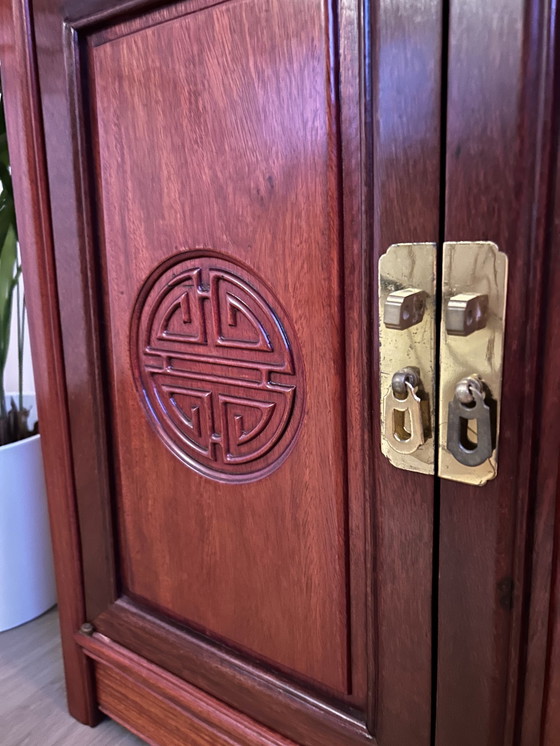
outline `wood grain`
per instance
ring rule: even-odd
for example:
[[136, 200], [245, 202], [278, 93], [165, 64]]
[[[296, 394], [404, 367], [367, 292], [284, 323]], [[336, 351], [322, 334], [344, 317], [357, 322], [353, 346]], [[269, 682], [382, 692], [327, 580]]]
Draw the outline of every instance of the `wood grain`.
[[104, 638], [97, 637], [81, 639], [88, 653], [96, 662], [95, 671], [100, 708], [133, 731], [148, 739], [150, 743], [180, 745], [187, 743], [195, 745], [208, 745], [243, 744], [249, 746], [289, 746], [294, 743], [178, 679]]
[[[296, 535], [282, 534], [284, 546], [312, 526], [316, 536], [307, 545], [315, 559], [309, 571], [292, 552], [288, 566], [293, 572], [309, 572], [326, 584], [314, 591], [318, 598], [339, 600], [335, 605], [324, 603], [323, 620], [338, 619], [337, 662], [323, 652], [332, 649], [332, 637], [326, 632], [319, 650], [319, 636], [306, 632], [293, 650], [294, 629], [285, 623], [276, 629], [285, 637], [265, 641], [280, 648], [285, 661], [296, 660], [299, 672], [309, 671], [313, 656], [326, 668], [331, 688], [333, 680], [343, 698], [363, 713], [367, 706], [370, 730], [379, 732], [387, 744], [420, 737], [424, 740], [429, 732], [431, 537], [432, 535], [432, 487], [415, 487], [392, 476], [384, 462], [379, 465], [376, 499], [366, 500], [366, 496], [375, 496], [370, 484], [371, 462], [382, 458], [376, 455], [370, 461], [372, 432], [370, 408], [372, 380], [367, 365], [370, 350], [374, 348], [370, 312], [374, 304], [371, 301], [372, 256], [362, 249], [375, 237], [376, 257], [388, 244], [402, 239], [401, 228], [413, 237], [410, 240], [434, 240], [437, 232], [440, 3], [428, 2], [414, 8], [393, 8], [388, 4], [372, 20], [367, 9], [350, 3], [331, 8], [323, 4], [308, 5], [314, 11], [301, 21], [301, 6], [294, 11], [298, 24], [285, 14], [281, 31], [276, 31], [281, 41], [287, 28], [293, 31], [293, 39], [314, 41], [307, 47], [298, 47], [300, 57], [291, 58], [292, 48], [271, 43], [272, 32], [263, 33], [263, 46], [271, 58], [291, 62], [280, 69], [301, 69], [299, 89], [292, 82], [285, 84], [291, 92], [305, 93], [298, 111], [297, 99], [285, 103], [276, 83], [266, 93], [292, 114], [282, 131], [283, 139], [320, 101], [325, 119], [316, 119], [319, 129], [309, 129], [313, 137], [318, 133], [324, 160], [316, 160], [318, 170], [303, 174], [297, 162], [291, 163], [294, 184], [316, 185], [318, 199], [293, 203], [294, 190], [282, 192], [282, 201], [296, 217], [308, 211], [310, 236], [324, 232], [329, 246], [339, 246], [327, 259], [319, 254], [313, 266], [321, 279], [310, 296], [318, 302], [310, 304], [305, 296], [305, 282], [288, 286], [288, 278], [311, 276], [309, 267], [288, 264], [283, 276], [274, 265], [274, 291], [289, 314], [299, 339], [306, 339], [301, 349], [305, 361], [310, 351], [309, 313], [325, 312], [333, 325], [313, 329], [313, 357], [336, 372], [336, 383], [323, 377], [310, 390], [322, 397], [340, 391], [322, 414], [314, 408], [315, 417], [342, 417], [347, 435], [332, 419], [316, 432], [322, 447], [325, 433], [332, 453], [338, 451], [334, 463], [344, 467], [338, 496], [325, 491], [331, 458], [313, 464], [316, 495], [331, 506], [318, 522], [312, 510], [297, 526], [291, 516]], [[102, 403], [106, 366], [114, 363], [114, 348], [106, 332], [113, 328], [111, 303], [119, 305], [120, 286], [128, 294], [128, 312], [145, 276], [158, 261], [147, 261], [151, 251], [160, 247], [174, 220], [186, 234], [185, 215], [192, 216], [178, 197], [178, 186], [188, 184], [189, 175], [173, 165], [173, 151], [167, 151], [168, 166], [163, 171], [151, 161], [152, 149], [145, 161], [127, 162], [123, 152], [113, 153], [129, 171], [124, 187], [111, 190], [113, 197], [106, 205], [103, 182], [111, 174], [117, 185], [114, 162], [102, 157], [99, 127], [99, 71], [132, 59], [145, 66], [149, 58], [135, 40], [145, 33], [160, 57], [163, 31], [180, 40], [189, 30], [184, 13], [197, 10], [202, 4], [175, 4], [159, 9], [150, 16], [144, 11], [146, 3], [110, 4], [94, 0], [62, 6], [49, 0], [35, 1], [60, 288], [77, 289], [62, 311], [62, 328], [65, 331], [66, 367], [73, 407], [86, 400], [72, 421], [88, 615], [93, 619], [115, 600], [115, 589], [122, 579], [114, 575], [110, 493], [121, 485], [107, 480], [107, 455], [100, 452], [108, 436], [105, 408], [98, 406], [92, 413], [92, 402]], [[232, 174], [232, 164], [222, 163], [219, 174], [213, 162], [205, 165], [207, 174], [214, 174], [207, 183], [208, 195], [228, 176], [227, 182], [236, 185], [235, 200], [252, 200], [236, 225], [239, 258], [248, 264], [253, 261], [251, 251], [262, 265], [253, 267], [267, 281], [266, 252], [243, 245], [241, 230], [254, 225], [266, 236], [272, 235], [266, 217], [273, 217], [280, 204], [278, 183], [269, 195], [267, 184], [258, 185], [262, 199], [250, 188], [259, 164], [251, 170], [243, 164]], [[135, 255], [123, 272], [107, 282], [109, 266], [100, 247], [107, 239], [104, 229], [108, 209], [117, 223], [113, 230], [125, 228], [129, 213], [136, 216], [129, 233], [137, 238], [148, 227], [151, 231], [149, 250], [141, 248], [145, 272], [141, 272]], [[195, 18], [203, 32], [192, 41], [204, 59], [205, 34], [219, 33], [225, 41], [225, 59], [234, 47], [227, 20], [236, 13], [243, 20], [251, 4], [232, 3], [199, 11], [202, 15]], [[169, 568], [177, 564], [176, 547], [183, 545], [178, 521], [173, 521], [167, 559], [155, 574], [144, 553], [145, 542], [138, 542], [133, 558], [147, 575], [139, 576], [159, 593], [162, 579], [168, 603], [193, 604], [184, 594], [171, 594], [165, 588]], [[151, 189], [165, 173], [165, 213], [174, 217], [167, 227], [155, 222], [126, 197], [136, 180]], [[218, 62], [208, 68], [214, 97], [224, 101], [223, 80], [249, 81], [252, 90], [259, 91], [253, 68], [243, 69], [234, 58], [223, 73]], [[162, 104], [153, 107], [159, 117], [168, 116], [174, 125], [165, 135], [178, 144], [174, 153], [182, 153], [182, 137], [188, 129], [181, 117], [181, 96], [172, 98], [174, 106], [167, 112]], [[145, 92], [133, 79], [119, 101], [115, 96], [120, 73], [107, 80], [103, 105], [118, 107], [131, 98], [139, 102]], [[136, 135], [135, 122], [130, 118], [121, 135], [107, 109], [101, 118], [104, 135], [115, 144], [128, 130]], [[235, 546], [241, 552], [247, 536], [252, 542], [263, 541], [252, 529], [263, 522], [264, 510], [243, 524], [243, 542]], [[377, 95], [371, 100], [369, 22], [373, 22]], [[245, 110], [260, 111], [253, 101], [240, 96], [230, 96], [239, 121], [246, 121]], [[149, 140], [131, 136], [127, 143], [140, 155], [147, 142], [162, 147], [157, 133]], [[232, 231], [224, 221], [227, 211], [217, 216], [214, 226], [204, 224], [200, 231]], [[134, 406], [133, 399], [113, 396], [108, 413]], [[379, 129], [375, 141], [379, 146], [372, 164], [369, 138], [373, 116]], [[165, 74], [158, 66], [144, 75], [149, 88]], [[267, 142], [256, 151], [264, 162], [277, 152]], [[197, 218], [202, 226], [215, 208], [203, 202]], [[155, 123], [139, 112], [138, 122], [145, 137]], [[325, 345], [318, 342], [327, 338], [340, 340], [332, 347], [332, 359], [324, 355]], [[219, 556], [210, 545], [195, 561]], [[224, 132], [219, 147], [235, 141], [236, 133]], [[401, 63], [392, 39], [404, 38]], [[91, 174], [90, 151], [98, 152], [96, 174]], [[321, 555], [315, 554], [317, 531], [328, 530], [320, 541]], [[108, 446], [120, 443], [120, 431], [112, 431]], [[371, 740], [360, 727], [349, 738]], [[262, 111], [248, 131], [259, 134]], [[397, 505], [393, 489], [388, 489], [393, 477], [402, 502]], [[252, 648], [264, 631], [253, 625]], [[164, 89], [153, 90], [150, 105], [160, 100]], [[371, 228], [372, 204], [377, 212], [374, 237]], [[278, 165], [292, 152], [290, 146], [277, 157]], [[65, 48], [60, 45], [62, 19], [65, 19]], [[235, 35], [235, 45], [246, 44], [245, 33]], [[375, 167], [362, 180], [363, 162]], [[426, 90], [426, 109], [417, 81], [421, 80]], [[146, 205], [147, 191], [138, 193], [138, 204]], [[88, 103], [94, 106], [92, 123], [87, 123]], [[133, 511], [127, 513], [133, 524], [143, 518]], [[264, 572], [246, 563], [253, 578]], [[188, 155], [201, 159], [194, 141]], [[280, 507], [275, 504], [271, 513], [277, 525]], [[191, 132], [207, 120], [212, 127], [218, 126], [212, 120], [202, 117]], [[205, 111], [204, 97], [191, 101]], [[415, 543], [414, 557], [407, 560], [407, 550]], [[221, 526], [232, 540], [239, 535]], [[272, 581], [271, 586], [279, 594], [282, 585]], [[121, 331], [122, 351], [126, 346], [126, 334]], [[162, 615], [154, 603], [154, 621]], [[293, 145], [297, 154], [307, 141]], [[406, 78], [409, 71], [415, 70], [415, 81]], [[309, 388], [309, 367], [306, 361], [306, 386]], [[123, 627], [120, 634], [134, 644]], [[185, 248], [182, 234], [176, 248]], [[288, 577], [284, 566], [277, 577]], [[402, 584], [402, 593], [394, 593], [395, 586]], [[197, 610], [208, 619], [209, 609]], [[240, 156], [231, 150], [233, 164]], [[222, 238], [212, 241], [223, 249]], [[283, 189], [291, 185], [289, 172]], [[364, 55], [365, 68], [361, 69], [360, 55]], [[397, 173], [396, 164], [402, 163], [402, 173]], [[346, 464], [338, 452], [348, 454]], [[296, 597], [288, 586], [288, 599]], [[126, 124], [127, 107], [121, 106]], [[421, 108], [427, 117], [415, 116]], [[211, 632], [203, 623], [199, 631]], [[311, 674], [325, 678], [325, 671]], [[296, 255], [301, 264], [305, 252]], [[246, 640], [249, 630], [240, 628]], [[377, 640], [383, 641], [378, 656]], [[231, 613], [224, 623], [232, 625]], [[407, 631], [395, 636], [395, 629]], [[274, 539], [282, 533], [275, 528]], [[138, 432], [147, 432], [145, 423]]]
[[548, 618], [549, 633], [546, 667], [546, 685], [542, 710], [542, 746], [556, 746], [560, 735], [560, 595], [560, 481], [558, 481], [555, 524], [555, 539], [553, 561], [551, 571], [552, 576], [549, 613]]
[[[442, 5], [438, 0], [378, 2], [372, 14], [374, 47], [373, 60], [373, 114], [375, 124], [373, 146], [373, 268], [375, 277], [378, 257], [394, 242], [437, 242], [439, 235]], [[374, 341], [374, 364], [372, 375], [375, 384], [373, 401], [375, 490], [373, 519], [375, 542], [375, 571], [379, 579], [375, 594], [378, 642], [377, 662], [378, 684], [375, 732], [382, 745], [430, 744], [431, 705], [432, 550], [433, 538], [434, 478], [394, 468], [381, 454], [379, 431], [378, 346]]]
[[[364, 451], [372, 428], [365, 426], [370, 416], [362, 401], [369, 396], [365, 362], [370, 355], [365, 341], [369, 339], [367, 255], [361, 251], [362, 127], [359, 53], [364, 41], [359, 39], [360, 17], [350, 6], [331, 9], [318, 4], [317, 19], [305, 21], [321, 31], [313, 54], [326, 66], [324, 83], [312, 94], [324, 102], [329, 145], [324, 152], [327, 181], [320, 186], [334, 210], [322, 227], [330, 246], [340, 247], [330, 255], [328, 268], [321, 257], [318, 264], [329, 281], [325, 294], [330, 333], [338, 333], [346, 355], [336, 351], [329, 363], [336, 372], [334, 388], [315, 387], [322, 394], [338, 390], [337, 406], [314, 410], [332, 429], [337, 459], [348, 482], [337, 497], [327, 492], [323, 499], [336, 501], [338, 516], [323, 512], [313, 524], [306, 515], [297, 531], [320, 531], [329, 524], [334, 542], [324, 544], [311, 567], [300, 566], [290, 558], [294, 572], [324, 573], [326, 594], [338, 594], [342, 602], [337, 608], [324, 603], [327, 620], [330, 614], [339, 626], [339, 651], [334, 661], [330, 635], [321, 648], [310, 634], [301, 635], [300, 650], [311, 640], [321, 665], [336, 672], [342, 683], [338, 689], [346, 702], [365, 710], [366, 697], [373, 695], [373, 657], [365, 655], [366, 639], [372, 644], [370, 605], [366, 606], [366, 574], [371, 580], [372, 564], [365, 559], [373, 553], [366, 539], [369, 529], [365, 496], [371, 493], [367, 457]], [[107, 443], [106, 415], [98, 405], [94, 418], [87, 409], [92, 401], [102, 401], [103, 377], [110, 350], [104, 347], [107, 322], [100, 324], [103, 280], [97, 248], [102, 215], [91, 187], [94, 174], [86, 169], [94, 130], [87, 122], [88, 106], [96, 97], [92, 79], [86, 87], [88, 12], [113, 15], [121, 23], [99, 31], [96, 14], [90, 54], [127, 38], [131, 5], [103, 9], [98, 2], [79, 3], [62, 11], [55, 4], [36, 0], [36, 18], [44, 88], [43, 106], [49, 134], [48, 143], [60, 286], [77, 289], [61, 316], [66, 338], [68, 387], [89, 402], [72, 422], [75, 444], [78, 498], [83, 547], [88, 617], [94, 618], [113, 601], [120, 579], [113, 574], [112, 530], [107, 526], [113, 509], [109, 497], [114, 486], [106, 483], [107, 454], [93, 454]], [[189, 3], [158, 10], [151, 22], [132, 16], [133, 25], [153, 26], [153, 19], [184, 22], [185, 13], [201, 6]], [[276, 630], [289, 642], [298, 632], [280, 621], [281, 615], [275, 615]], [[330, 556], [338, 556], [340, 579], [334, 587]], [[299, 657], [284, 644], [284, 650], [302, 669], [306, 654]], [[253, 536], [245, 524], [235, 551], [242, 550], [247, 536]], [[328, 479], [327, 461], [313, 467], [323, 480]], [[322, 198], [304, 205], [305, 209], [322, 211]], [[294, 597], [282, 567], [282, 586]], [[60, 41], [60, 21], [64, 14], [64, 49]], [[255, 638], [264, 634], [254, 618]], [[282, 640], [271, 638], [265, 644], [282, 646]], [[338, 75], [344, 86], [338, 102]], [[334, 410], [342, 428], [329, 419]], [[313, 549], [305, 535], [304, 551]], [[307, 313], [303, 303], [296, 313], [303, 315]], [[343, 208], [345, 217], [341, 228], [339, 220]], [[285, 289], [280, 300], [286, 308]], [[251, 563], [250, 572], [261, 572]], [[339, 147], [345, 156], [341, 165]], [[295, 541], [287, 535], [281, 541]], [[311, 508], [320, 512], [320, 504]]]
[[557, 384], [560, 342], [560, 317], [557, 312], [560, 287], [560, 181], [558, 89], [559, 73], [558, 38], [558, 9], [551, 6], [549, 15], [544, 17], [542, 117], [543, 135], [538, 197], [535, 213], [537, 235], [544, 245], [540, 300], [541, 320], [539, 339], [539, 385], [535, 418], [539, 444], [535, 451], [526, 529], [520, 540], [526, 542], [525, 587], [526, 610], [520, 644], [520, 671], [517, 701], [516, 736], [522, 746], [547, 743], [551, 746], [558, 737], [559, 727], [554, 720], [560, 700], [558, 689], [558, 572], [560, 481], [558, 454], [560, 450], [560, 390]]
[[59, 319], [59, 300], [56, 287], [43, 132], [34, 49], [29, 42], [33, 30], [27, 2], [4, 0], [1, 5], [2, 21], [1, 51], [3, 91], [23, 268], [40, 427], [55, 565], [69, 709], [73, 716], [82, 722], [92, 724], [98, 719], [89, 663], [73, 640], [73, 634], [86, 619], [82, 589], [81, 556], [74, 499], [74, 488], [68, 420], [68, 405]]
[[[338, 214], [335, 112], [331, 112], [329, 40], [322, 2], [301, 4], [228, 2], [161, 24], [156, 16], [146, 18], [148, 27], [91, 48], [92, 95], [99, 176], [98, 191], [112, 399], [109, 418], [113, 434], [124, 589], [169, 614], [344, 694], [348, 686], [345, 548], [344, 369], [341, 305], [342, 266]], [[192, 250], [218, 250], [238, 263], [236, 273], [266, 296], [265, 283], [274, 288], [277, 302], [295, 333], [294, 370], [306, 370], [294, 402], [306, 400], [305, 419], [288, 461], [275, 471], [274, 448], [261, 458], [267, 477], [241, 487], [199, 477], [163, 449], [143, 413], [130, 370], [129, 318], [139, 291], [152, 269], [181, 249]], [[259, 362], [257, 351], [226, 347], [225, 318], [215, 316], [223, 353], [250, 364]], [[232, 331], [250, 345], [252, 332], [240, 322]], [[233, 386], [222, 379], [220, 396], [235, 396]], [[226, 436], [214, 415], [214, 433]], [[217, 63], [214, 49], [223, 50]]]
[[[305, 746], [359, 746], [376, 743], [366, 728], [362, 713], [340, 707], [340, 703], [309, 691], [272, 670], [256, 665], [249, 659], [244, 659], [234, 652], [213, 644], [202, 636], [186, 636], [180, 626], [158, 620], [153, 614], [127, 599], [120, 599], [114, 606], [96, 620], [96, 628], [100, 634], [130, 650], [140, 650], [143, 657], [156, 665], [163, 671], [168, 671], [240, 711], [266, 724]], [[78, 639], [85, 645], [87, 641], [81, 634]]]
[[527, 525], [532, 498], [532, 461], [541, 443], [535, 420], [535, 396], [540, 397], [539, 333], [542, 277], [549, 272], [542, 229], [542, 216], [547, 194], [539, 186], [546, 178], [547, 158], [544, 140], [549, 124], [542, 102], [547, 102], [546, 57], [548, 48], [547, 3], [514, 1], [452, 5], [449, 35], [449, 72], [445, 228], [445, 240], [492, 240], [509, 256], [509, 277], [498, 477], [482, 488], [441, 481], [437, 744], [447, 745], [512, 743], [515, 722], [519, 656], [522, 632]]
[[[438, 240], [440, 227], [443, 7], [441, 0], [355, 2], [226, 0], [176, 3], [34, 0], [31, 25], [24, 1], [0, 6], [18, 30], [17, 46], [3, 25], [5, 90], [15, 92], [7, 115], [11, 142], [24, 124], [29, 135], [15, 144], [15, 158], [34, 178], [14, 176], [18, 205], [30, 206], [21, 229], [38, 369], [39, 406], [48, 413], [45, 441], [71, 712], [86, 722], [96, 720], [91, 671], [80, 647], [94, 658], [102, 708], [156, 742], [187, 739], [196, 743], [265, 742], [330, 746], [375, 743], [385, 746], [427, 746], [431, 739], [434, 479], [395, 470], [379, 452], [375, 292], [377, 259], [392, 242]], [[554, 744], [559, 673], [552, 659], [558, 646], [557, 579], [549, 570], [557, 558], [557, 391], [556, 252], [550, 156], [558, 151], [553, 3], [498, 0], [451, 5], [445, 201], [445, 239], [494, 240], [509, 256], [511, 270], [499, 477], [482, 489], [441, 483], [437, 745]], [[138, 294], [153, 269], [187, 249], [190, 257], [227, 256], [252, 299], [246, 304], [258, 318], [265, 305], [284, 330], [301, 398], [302, 427], [294, 420], [290, 450], [265, 453], [261, 478], [246, 484], [191, 470], [163, 444], [134, 385], [129, 326]], [[250, 381], [263, 372], [246, 348], [242, 356], [197, 361], [199, 372]], [[249, 344], [253, 332], [235, 312], [224, 321]], [[88, 616], [106, 636], [71, 636]], [[193, 297], [209, 306], [207, 264]], [[36, 39], [40, 82], [35, 80], [32, 39]]]

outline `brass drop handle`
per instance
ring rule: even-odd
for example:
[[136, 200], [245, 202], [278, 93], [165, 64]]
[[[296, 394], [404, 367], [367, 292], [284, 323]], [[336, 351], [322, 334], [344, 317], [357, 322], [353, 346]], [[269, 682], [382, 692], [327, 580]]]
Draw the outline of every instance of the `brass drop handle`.
[[393, 374], [390, 388], [385, 398], [385, 410], [384, 414], [385, 432], [385, 438], [392, 449], [401, 454], [412, 454], [426, 441], [425, 430], [425, 402], [418, 392], [421, 383], [417, 369], [410, 367], [406, 367]]
[[456, 385], [453, 399], [448, 403], [447, 449], [460, 464], [471, 467], [479, 466], [492, 457], [495, 446], [495, 421], [493, 403], [489, 392], [480, 377], [473, 375], [459, 381]]

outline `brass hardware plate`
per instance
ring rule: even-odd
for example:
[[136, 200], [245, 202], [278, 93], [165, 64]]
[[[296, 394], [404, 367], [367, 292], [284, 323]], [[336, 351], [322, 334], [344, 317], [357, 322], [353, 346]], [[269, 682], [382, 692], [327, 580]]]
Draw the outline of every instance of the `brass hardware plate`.
[[[379, 259], [378, 279], [380, 361], [380, 381], [381, 443], [382, 451], [395, 467], [427, 474], [434, 474], [435, 449], [433, 437], [434, 429], [434, 415], [435, 299], [436, 244], [432, 243], [393, 244]], [[416, 393], [423, 401], [423, 437], [414, 436], [414, 442], [407, 444], [414, 447], [413, 452], [405, 453], [396, 449], [400, 445], [390, 438], [394, 433], [394, 411], [390, 405], [394, 397], [396, 402], [402, 402], [393, 395], [392, 380], [394, 373], [406, 367], [417, 368], [423, 390]], [[411, 403], [417, 396], [409, 392]], [[409, 446], [404, 446], [404, 450], [410, 450]]]
[[[440, 338], [439, 459], [438, 476], [474, 485], [482, 485], [497, 475], [497, 452], [501, 393], [508, 258], [493, 242], [445, 242], [443, 248], [442, 287], [443, 312], [441, 322]], [[492, 439], [493, 454], [481, 464], [471, 466], [458, 461], [447, 448], [450, 404], [454, 401], [457, 383], [474, 374], [483, 381], [495, 411]], [[466, 437], [475, 444], [478, 438], [474, 428], [475, 419], [469, 419]], [[474, 314], [473, 323], [469, 326], [464, 319], [469, 310]], [[451, 315], [454, 319], [451, 332], [447, 329]], [[470, 331], [470, 326], [476, 326], [475, 331]]]

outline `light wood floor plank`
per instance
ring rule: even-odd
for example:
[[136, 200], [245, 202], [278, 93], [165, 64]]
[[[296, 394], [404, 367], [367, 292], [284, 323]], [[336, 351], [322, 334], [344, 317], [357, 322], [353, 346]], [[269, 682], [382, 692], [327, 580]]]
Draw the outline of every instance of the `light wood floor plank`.
[[114, 722], [106, 720], [93, 729], [78, 723], [67, 714], [66, 706], [57, 613], [55, 608], [38, 619], [14, 629], [0, 633], [0, 745], [6, 746], [139, 746], [143, 742]]

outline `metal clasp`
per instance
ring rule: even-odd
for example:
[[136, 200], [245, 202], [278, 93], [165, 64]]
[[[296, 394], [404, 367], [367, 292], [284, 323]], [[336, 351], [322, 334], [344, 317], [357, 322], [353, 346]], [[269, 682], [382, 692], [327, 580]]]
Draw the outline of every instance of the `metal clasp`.
[[495, 445], [495, 424], [493, 416], [493, 408], [486, 401], [487, 394], [483, 383], [479, 377], [474, 375], [458, 382], [455, 389], [455, 394], [448, 406], [447, 449], [460, 464], [471, 467], [479, 466], [491, 458]]
[[412, 454], [426, 441], [425, 430], [426, 429], [424, 411], [426, 402], [417, 394], [420, 383], [417, 370], [410, 368], [405, 368], [394, 374], [391, 386], [385, 398], [385, 437], [392, 449], [401, 454]]
[[448, 334], [462, 336], [467, 336], [485, 327], [487, 322], [488, 306], [488, 296], [484, 294], [472, 293], [463, 293], [450, 298], [446, 311], [446, 329]]
[[425, 302], [427, 295], [425, 292], [416, 288], [407, 288], [402, 290], [391, 292], [385, 301], [383, 322], [386, 327], [403, 331], [421, 322], [424, 316], [425, 310]]

